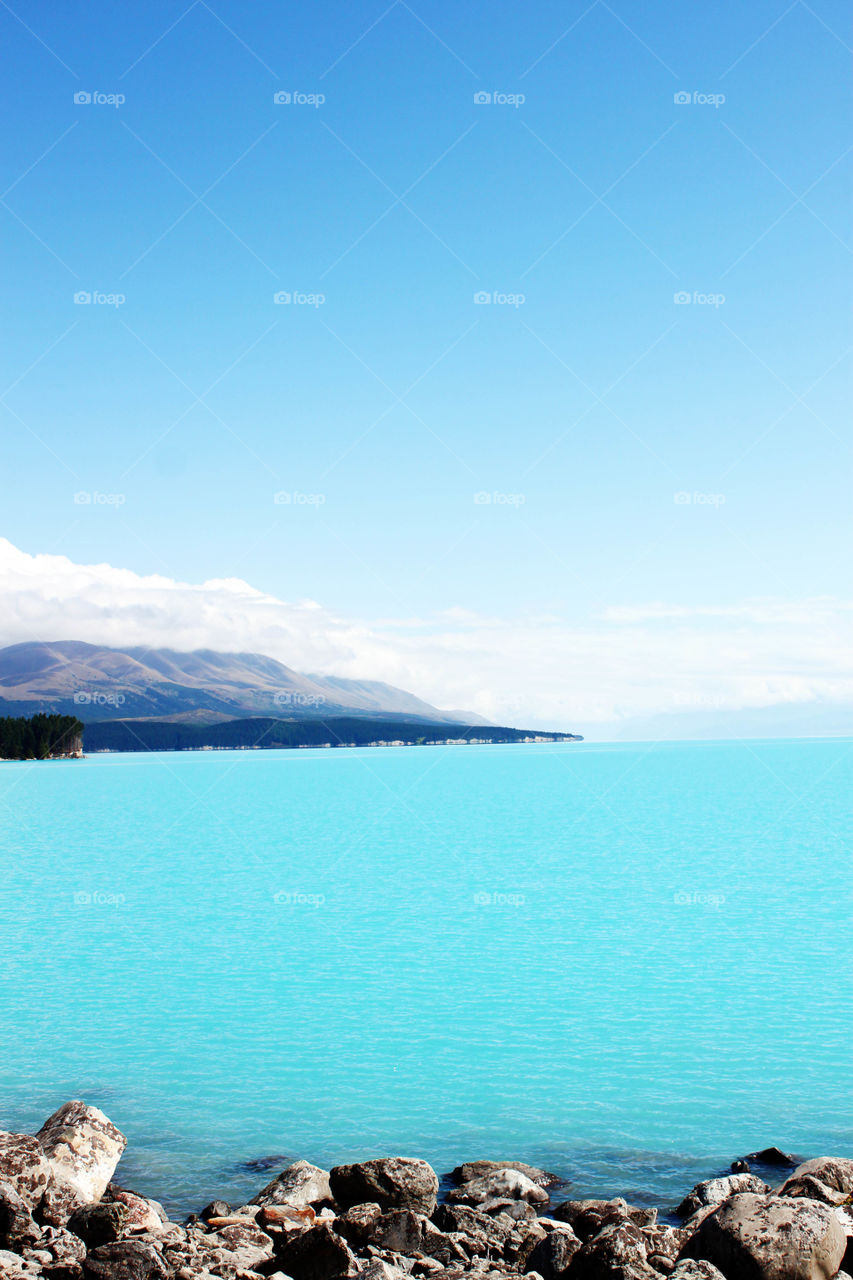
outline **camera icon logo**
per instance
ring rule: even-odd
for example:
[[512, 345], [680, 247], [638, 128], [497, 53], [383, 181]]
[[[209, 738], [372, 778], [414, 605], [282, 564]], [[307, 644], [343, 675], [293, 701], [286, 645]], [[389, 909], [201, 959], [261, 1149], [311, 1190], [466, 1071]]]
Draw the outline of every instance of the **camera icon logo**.
[[81, 290], [74, 293], [73, 300], [76, 305], [86, 305], [91, 304], [92, 298], [91, 293], [85, 290]]
[[90, 104], [92, 101], [92, 93], [85, 91], [76, 91], [73, 96], [73, 100], [76, 105], [81, 105]]
[[92, 897], [91, 893], [84, 891], [78, 891], [73, 894], [74, 906], [89, 906], [92, 902]]
[[491, 103], [492, 99], [491, 93], [483, 91], [474, 92], [473, 99], [474, 104], [479, 105], [486, 105]]
[[679, 91], [674, 94], [673, 100], [675, 105], [681, 105], [690, 104], [691, 100], [691, 94], [686, 91]]
[[480, 291], [474, 294], [474, 303], [480, 305], [491, 304], [492, 298], [491, 294], [486, 291]]
[[287, 291], [279, 291], [274, 294], [274, 303], [278, 305], [287, 304], [291, 304], [291, 293]]
[[292, 100], [292, 96], [290, 92], [286, 91], [278, 91], [274, 93], [273, 100], [276, 105], [283, 105], [290, 104]]
[[91, 695], [85, 691], [76, 691], [73, 697], [74, 704], [82, 705], [91, 703], [92, 699]]
[[74, 505], [90, 505], [92, 501], [92, 495], [87, 491], [79, 491], [74, 494]]
[[675, 304], [682, 305], [691, 303], [691, 294], [687, 291], [678, 291], [673, 296], [673, 300]]

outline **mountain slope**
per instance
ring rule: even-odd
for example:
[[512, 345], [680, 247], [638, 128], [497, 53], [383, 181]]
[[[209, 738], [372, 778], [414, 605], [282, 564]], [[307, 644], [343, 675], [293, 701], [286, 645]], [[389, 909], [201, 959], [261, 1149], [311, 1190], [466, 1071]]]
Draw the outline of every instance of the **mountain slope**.
[[0, 715], [27, 715], [39, 709], [76, 714], [88, 722], [123, 717], [221, 718], [273, 714], [279, 717], [303, 719], [345, 714], [363, 717], [399, 717], [445, 723], [458, 723], [456, 715], [440, 711], [413, 695], [385, 683], [301, 674], [267, 656], [249, 653], [223, 653], [205, 649], [184, 653], [166, 649], [110, 648], [77, 641], [60, 641], [53, 643], [23, 643], [0, 649]]

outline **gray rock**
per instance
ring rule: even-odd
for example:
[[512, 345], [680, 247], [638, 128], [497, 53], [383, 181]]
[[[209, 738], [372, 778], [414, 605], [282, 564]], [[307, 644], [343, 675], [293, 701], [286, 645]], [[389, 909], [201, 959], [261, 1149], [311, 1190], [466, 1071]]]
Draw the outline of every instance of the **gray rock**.
[[516, 1225], [507, 1214], [490, 1215], [479, 1209], [461, 1205], [441, 1204], [432, 1218], [439, 1229], [447, 1233], [463, 1235], [469, 1253], [479, 1257], [502, 1253]]
[[526, 1272], [535, 1271], [545, 1280], [563, 1280], [575, 1255], [582, 1247], [581, 1242], [571, 1229], [567, 1227], [563, 1230], [548, 1232], [543, 1239], [538, 1242], [524, 1260], [524, 1264]]
[[[408, 1274], [403, 1270], [394, 1266], [383, 1260], [376, 1258], [360, 1272], [359, 1280], [406, 1280]], [[276, 1280], [272, 1276], [269, 1280]]]
[[83, 1264], [83, 1272], [87, 1280], [169, 1280], [172, 1272], [160, 1249], [152, 1242], [141, 1240], [126, 1240], [101, 1246], [89, 1253]]
[[82, 1263], [86, 1255], [86, 1246], [82, 1240], [65, 1228], [47, 1226], [34, 1251], [24, 1250], [26, 1256], [36, 1257], [36, 1251], [45, 1275], [53, 1280], [78, 1280], [82, 1275]]
[[284, 1271], [295, 1280], [330, 1280], [335, 1277], [352, 1277], [358, 1273], [359, 1265], [353, 1253], [344, 1239], [324, 1220], [302, 1233], [286, 1238], [277, 1255], [277, 1259]]
[[492, 1173], [505, 1169], [513, 1169], [523, 1174], [541, 1187], [549, 1187], [562, 1181], [558, 1176], [523, 1162], [507, 1161], [476, 1160], [462, 1164], [453, 1170], [451, 1176], [457, 1184], [470, 1182]]
[[825, 1280], [835, 1276], [845, 1255], [846, 1235], [830, 1207], [811, 1200], [744, 1193], [733, 1196], [709, 1214], [685, 1246], [681, 1256], [710, 1261], [727, 1276], [742, 1280]]
[[231, 1207], [227, 1202], [220, 1200], [214, 1200], [199, 1211], [198, 1217], [203, 1221], [207, 1221], [212, 1218], [219, 1218], [227, 1216], [231, 1213]]
[[562, 1202], [553, 1209], [554, 1219], [568, 1223], [583, 1242], [594, 1236], [607, 1225], [623, 1222], [629, 1222], [638, 1227], [652, 1226], [657, 1220], [657, 1211], [653, 1208], [643, 1208], [631, 1206], [622, 1197], [611, 1200], [589, 1199]]
[[690, 1217], [702, 1208], [715, 1207], [734, 1194], [748, 1192], [762, 1195], [770, 1192], [770, 1187], [760, 1179], [748, 1173], [741, 1173], [713, 1179], [696, 1184], [692, 1190], [678, 1206], [676, 1213], [683, 1218]]
[[129, 1231], [133, 1230], [157, 1232], [168, 1223], [168, 1217], [163, 1207], [158, 1201], [143, 1196], [110, 1183], [102, 1198], [102, 1202], [123, 1204], [128, 1212], [126, 1226]]
[[376, 1202], [383, 1208], [408, 1208], [429, 1215], [435, 1210], [439, 1179], [429, 1164], [422, 1160], [403, 1157], [392, 1157], [333, 1168], [329, 1174], [332, 1197], [344, 1210], [359, 1203]]
[[39, 1208], [52, 1178], [50, 1166], [37, 1138], [29, 1135], [0, 1132], [0, 1180], [13, 1188], [31, 1211]]
[[549, 1203], [550, 1198], [547, 1192], [526, 1175], [513, 1168], [508, 1167], [495, 1170], [482, 1176], [468, 1181], [449, 1193], [447, 1202], [472, 1206], [479, 1206], [499, 1201], [524, 1201], [530, 1204], [544, 1205]]
[[846, 1197], [853, 1194], [853, 1160], [837, 1157], [821, 1157], [804, 1162], [797, 1166], [779, 1192], [780, 1195], [801, 1194], [807, 1193], [788, 1190], [792, 1186], [801, 1185], [804, 1180], [809, 1179], [808, 1185], [820, 1184]]
[[90, 1248], [95, 1248], [103, 1244], [111, 1243], [121, 1239], [126, 1227], [129, 1214], [128, 1208], [120, 1203], [100, 1203], [95, 1205], [87, 1205], [77, 1210], [68, 1218], [67, 1229], [82, 1240]]
[[659, 1280], [659, 1273], [650, 1266], [647, 1260], [647, 1243], [638, 1227], [628, 1220], [608, 1224], [593, 1237], [585, 1242], [572, 1260], [571, 1269], [571, 1280]]
[[43, 1274], [40, 1265], [33, 1261], [25, 1259], [11, 1252], [4, 1250], [0, 1250], [0, 1277], [4, 1280], [35, 1280]]
[[312, 1206], [331, 1201], [332, 1197], [328, 1172], [303, 1160], [299, 1160], [282, 1171], [249, 1202], [253, 1204], [263, 1205], [278, 1204], [288, 1204], [298, 1208]]
[[28, 1206], [12, 1185], [7, 1183], [0, 1183], [0, 1248], [14, 1248], [33, 1243], [42, 1235], [42, 1228], [36, 1223]]
[[37, 1135], [38, 1140], [49, 1164], [53, 1179], [46, 1191], [42, 1210], [46, 1221], [61, 1225], [76, 1208], [99, 1202], [111, 1179], [126, 1144], [126, 1138], [101, 1111], [80, 1101], [73, 1101], [65, 1104], [46, 1121]]
[[712, 1264], [704, 1260], [695, 1260], [685, 1259], [678, 1263], [671, 1275], [671, 1280], [726, 1280], [725, 1276]]

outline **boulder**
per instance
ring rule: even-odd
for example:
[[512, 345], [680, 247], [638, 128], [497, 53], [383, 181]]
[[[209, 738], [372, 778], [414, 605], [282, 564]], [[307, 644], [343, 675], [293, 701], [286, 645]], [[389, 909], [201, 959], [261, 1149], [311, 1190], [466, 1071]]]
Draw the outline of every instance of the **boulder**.
[[25, 1251], [26, 1256], [36, 1257], [36, 1251], [45, 1275], [52, 1280], [79, 1280], [82, 1275], [82, 1264], [86, 1255], [86, 1246], [80, 1238], [65, 1228], [47, 1226], [37, 1244], [35, 1250]]
[[704, 1260], [694, 1260], [686, 1259], [679, 1262], [671, 1274], [671, 1280], [726, 1280], [725, 1276], [712, 1264]]
[[653, 1208], [643, 1208], [631, 1206], [622, 1198], [611, 1200], [590, 1199], [563, 1202], [554, 1208], [553, 1215], [558, 1221], [567, 1222], [583, 1242], [592, 1238], [607, 1225], [628, 1221], [638, 1228], [654, 1225], [657, 1218], [657, 1211]]
[[43, 1205], [43, 1214], [46, 1220], [60, 1226], [76, 1208], [99, 1202], [104, 1193], [126, 1145], [126, 1138], [101, 1111], [80, 1101], [73, 1101], [65, 1104], [46, 1121], [37, 1135], [38, 1140], [50, 1166], [52, 1181], [46, 1192]]
[[439, 1179], [429, 1164], [422, 1160], [403, 1157], [391, 1157], [333, 1168], [329, 1175], [332, 1197], [344, 1210], [356, 1204], [376, 1201], [382, 1209], [407, 1208], [429, 1215], [435, 1210]]
[[468, 1252], [476, 1256], [485, 1256], [502, 1253], [516, 1225], [507, 1214], [490, 1215], [478, 1209], [460, 1205], [441, 1204], [433, 1215], [433, 1220], [438, 1228], [444, 1232], [463, 1235]]
[[571, 1266], [571, 1280], [659, 1280], [660, 1273], [654, 1270], [647, 1261], [647, 1244], [639, 1228], [628, 1220], [609, 1224], [582, 1245], [573, 1258]]
[[83, 1263], [83, 1273], [87, 1280], [169, 1280], [173, 1272], [158, 1247], [150, 1241], [130, 1239], [103, 1245], [90, 1252]]
[[710, 1261], [727, 1276], [743, 1280], [825, 1280], [836, 1275], [845, 1253], [846, 1237], [842, 1226], [828, 1206], [811, 1200], [744, 1193], [731, 1197], [708, 1215], [685, 1245], [681, 1256]]
[[42, 1235], [42, 1229], [35, 1221], [27, 1204], [11, 1184], [0, 1182], [0, 1248], [18, 1248], [35, 1242]]
[[38, 1209], [52, 1178], [50, 1166], [37, 1138], [29, 1135], [0, 1132], [0, 1182], [7, 1184], [15, 1190], [30, 1211]]
[[277, 1260], [286, 1274], [296, 1280], [330, 1280], [335, 1277], [351, 1277], [357, 1274], [359, 1265], [346, 1240], [334, 1230], [328, 1222], [323, 1221], [301, 1233], [287, 1237], [280, 1246], [277, 1256]]
[[95, 1248], [103, 1244], [111, 1243], [121, 1239], [126, 1227], [129, 1214], [128, 1208], [122, 1203], [100, 1203], [93, 1205], [88, 1205], [74, 1211], [67, 1221], [67, 1229], [82, 1240], [90, 1248]]
[[25, 1259], [11, 1252], [0, 1249], [0, 1277], [4, 1280], [35, 1280], [43, 1274], [40, 1266], [37, 1262]]
[[525, 1174], [506, 1166], [463, 1183], [448, 1194], [448, 1202], [473, 1206], [481, 1206], [500, 1201], [524, 1201], [530, 1204], [544, 1205], [549, 1203], [550, 1197], [546, 1191]]
[[[376, 1258], [363, 1269], [359, 1276], [359, 1280], [407, 1280], [407, 1273], [399, 1268], [390, 1264], [382, 1259]], [[275, 1280], [274, 1276], [269, 1280]]]
[[226, 1217], [231, 1213], [231, 1207], [227, 1202], [220, 1200], [214, 1200], [199, 1211], [198, 1217], [205, 1222], [211, 1219], [216, 1219]]
[[696, 1184], [692, 1190], [679, 1205], [675, 1211], [681, 1218], [688, 1218], [703, 1208], [717, 1206], [734, 1194], [745, 1192], [760, 1194], [769, 1194], [770, 1188], [762, 1180], [750, 1174], [741, 1173], [713, 1179]]
[[567, 1225], [561, 1230], [546, 1232], [545, 1237], [535, 1244], [524, 1260], [525, 1272], [537, 1272], [544, 1280], [563, 1280], [575, 1255], [582, 1247], [580, 1240]]
[[774, 1146], [750, 1153], [742, 1159], [746, 1162], [753, 1161], [764, 1165], [775, 1166], [793, 1166], [797, 1164], [797, 1158]]
[[853, 1160], [837, 1157], [821, 1157], [804, 1162], [797, 1166], [779, 1192], [780, 1195], [808, 1194], [802, 1191], [788, 1189], [792, 1187], [798, 1187], [807, 1179], [809, 1187], [817, 1183], [847, 1197], [853, 1194]]
[[331, 1201], [332, 1197], [329, 1173], [303, 1160], [299, 1160], [289, 1166], [280, 1173], [251, 1200], [251, 1204], [265, 1205], [274, 1204], [288, 1204], [298, 1208], [315, 1205]]
[[523, 1162], [509, 1161], [476, 1160], [462, 1164], [452, 1171], [451, 1178], [458, 1184], [470, 1182], [504, 1169], [513, 1169], [523, 1174], [538, 1185], [542, 1187], [552, 1186], [562, 1181], [558, 1176]]
[[158, 1201], [143, 1196], [110, 1183], [102, 1198], [102, 1202], [124, 1205], [128, 1213], [126, 1224], [127, 1230], [158, 1232], [168, 1223], [168, 1217], [163, 1207]]

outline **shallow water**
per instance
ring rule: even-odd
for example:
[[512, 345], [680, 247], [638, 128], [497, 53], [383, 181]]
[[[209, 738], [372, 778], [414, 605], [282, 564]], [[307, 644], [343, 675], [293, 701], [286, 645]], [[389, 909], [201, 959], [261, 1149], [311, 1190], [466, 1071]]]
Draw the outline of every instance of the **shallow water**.
[[574, 1180], [572, 1194], [625, 1194], [665, 1205], [743, 1152], [774, 1143], [802, 1154], [853, 1153], [850, 1089], [853, 1006], [851, 832], [853, 740], [633, 744], [100, 755], [78, 762], [0, 765], [2, 1037], [0, 1126], [31, 1129], [65, 1099], [79, 1096], [103, 1108], [130, 1138], [118, 1179], [163, 1199], [174, 1213], [197, 1208], [215, 1194], [239, 1201], [272, 1175], [241, 1170], [242, 1162], [276, 1154], [328, 1164], [377, 1154], [421, 1154], [443, 1173], [465, 1158], [510, 1157], [540, 1163]]

